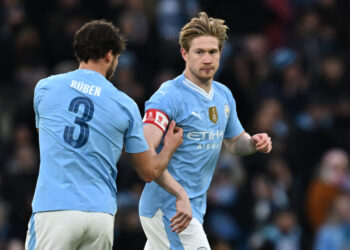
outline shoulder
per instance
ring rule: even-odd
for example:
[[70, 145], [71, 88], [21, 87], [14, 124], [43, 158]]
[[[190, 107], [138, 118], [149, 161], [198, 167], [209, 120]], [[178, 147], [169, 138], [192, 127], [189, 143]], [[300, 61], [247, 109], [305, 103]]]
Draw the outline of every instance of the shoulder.
[[57, 76], [62, 77], [61, 75], [53, 75], [42, 79], [38, 81], [34, 89], [34, 94], [33, 101], [34, 99], [34, 104], [37, 105], [40, 103], [44, 96], [57, 86], [59, 85], [55, 84], [57, 81], [55, 80], [59, 77]]
[[181, 80], [182, 74], [174, 79], [164, 82], [145, 104], [145, 110], [154, 109], [160, 110], [165, 113], [168, 117], [172, 118], [176, 116], [178, 112], [181, 107], [180, 103], [181, 103], [183, 99], [183, 95], [181, 95], [181, 87], [180, 83], [182, 82]]
[[98, 79], [97, 83], [98, 85], [106, 90], [106, 92], [105, 92], [109, 100], [113, 100], [111, 101], [122, 105], [123, 106], [127, 106], [127, 107], [131, 106], [132, 107], [137, 106], [137, 105], [134, 100], [125, 93], [117, 88], [114, 84], [105, 78], [100, 78], [102, 79]]
[[137, 107], [137, 105], [135, 101], [133, 99], [123, 92], [115, 88], [119, 101], [120, 100], [124, 103], [128, 105]]
[[46, 78], [39, 80], [36, 85], [35, 87], [35, 91], [39, 91], [39, 90], [43, 89], [48, 85], [49, 81], [47, 79], [49, 78]]
[[45, 78], [38, 81], [35, 87], [34, 92], [36, 94], [43, 93], [47, 90], [48, 90], [52, 82], [52, 77], [54, 76], [50, 76], [50, 77]]
[[67, 75], [71, 72], [67, 73], [66, 73], [54, 75], [49, 76], [38, 81], [35, 87], [35, 90], [46, 89], [55, 84], [56, 82], [61, 80], [67, 77]]
[[230, 89], [225, 85], [219, 82], [215, 81], [213, 81], [213, 83], [214, 91], [218, 92], [222, 95], [223, 95], [230, 100], [233, 100], [234, 102], [234, 98], [232, 93]]
[[138, 107], [136, 103], [133, 99], [123, 92], [119, 90], [115, 87], [114, 86], [110, 86], [113, 97], [115, 101], [125, 108], [125, 109], [130, 110], [133, 112], [135, 112], [135, 110], [138, 110]]
[[213, 81], [213, 84], [215, 91], [219, 91], [224, 93], [228, 93], [232, 94], [230, 89], [225, 85], [219, 82], [215, 81]]
[[181, 95], [180, 96], [181, 80], [181, 76], [179, 76], [175, 78], [162, 83], [158, 90], [156, 91], [152, 97], [154, 96], [154, 97], [170, 99], [178, 99]]

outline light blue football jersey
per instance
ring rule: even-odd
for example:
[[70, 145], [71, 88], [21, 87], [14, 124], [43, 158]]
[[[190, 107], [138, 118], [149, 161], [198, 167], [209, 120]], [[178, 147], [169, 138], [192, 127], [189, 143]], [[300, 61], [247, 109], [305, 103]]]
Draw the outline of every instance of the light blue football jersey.
[[[146, 103], [145, 110], [156, 109], [165, 113], [169, 118], [169, 120], [175, 120], [178, 126], [184, 129], [183, 143], [174, 154], [167, 168], [169, 172], [184, 188], [187, 192], [191, 202], [193, 212], [193, 216], [202, 222], [206, 209], [206, 193], [209, 187], [221, 149], [223, 138], [232, 138], [239, 135], [244, 131], [237, 115], [235, 101], [230, 90], [219, 82], [213, 81], [209, 94], [190, 81], [183, 74], [174, 79], [166, 82], [162, 85]], [[162, 210], [166, 217], [170, 218], [176, 214], [176, 201], [175, 197], [163, 189], [155, 182], [151, 182], [146, 184], [142, 194], [139, 207], [140, 216], [152, 217], [158, 209]], [[161, 144], [157, 150], [163, 148]]]
[[135, 102], [125, 94], [115, 88], [103, 75], [91, 70], [80, 69], [75, 71], [49, 77], [38, 82], [34, 94], [34, 108], [36, 116], [36, 125], [39, 130], [40, 157], [41, 159], [38, 179], [32, 205], [33, 213], [46, 211], [61, 210], [73, 210], [97, 212], [104, 212], [114, 215], [117, 209], [116, 194], [116, 184], [117, 170], [116, 165], [125, 144], [125, 151], [131, 153], [139, 153], [149, 149], [143, 135], [143, 125], [139, 110]]

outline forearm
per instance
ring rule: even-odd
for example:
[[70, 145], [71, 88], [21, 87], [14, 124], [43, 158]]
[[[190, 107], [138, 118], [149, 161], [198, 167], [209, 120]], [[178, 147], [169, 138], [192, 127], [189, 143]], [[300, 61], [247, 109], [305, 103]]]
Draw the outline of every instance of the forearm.
[[251, 140], [251, 136], [247, 133], [244, 132], [244, 133], [239, 136], [233, 140], [229, 140], [226, 142], [225, 143], [229, 151], [233, 154], [239, 156], [243, 156], [252, 154], [256, 152], [257, 152], [255, 147], [252, 143]]
[[176, 197], [176, 214], [170, 219], [171, 223], [170, 227], [171, 227], [173, 232], [181, 233], [185, 229], [187, 228], [190, 223], [192, 219], [192, 210], [191, 203], [187, 194], [185, 190], [170, 174], [166, 169], [162, 175], [155, 179], [155, 182], [159, 184], [165, 190]]
[[136, 154], [133, 154], [134, 167], [141, 179], [142, 179], [146, 182], [150, 182], [154, 180], [162, 174], [166, 168], [172, 156], [172, 151], [165, 148], [158, 154], [151, 147], [150, 149], [144, 152]]
[[168, 192], [178, 198], [184, 195], [187, 195], [186, 191], [184, 189], [170, 174], [167, 170], [165, 170], [162, 175], [155, 179], [156, 183], [159, 185]]
[[152, 165], [157, 166], [153, 168], [153, 169], [155, 177], [156, 176], [159, 178], [164, 172], [172, 156], [172, 152], [167, 147], [163, 147], [163, 148], [160, 153], [156, 154], [155, 150], [154, 152], [153, 150], [153, 158], [156, 163]]
[[163, 173], [167, 166], [174, 152], [180, 145], [182, 143], [183, 131], [181, 128], [176, 128], [176, 124], [173, 120], [169, 125], [167, 133], [164, 137], [162, 150], [157, 154], [156, 150], [161, 140], [163, 135], [163, 131], [159, 129], [159, 128], [152, 124], [146, 125], [144, 127], [144, 134], [146, 139], [149, 146], [149, 150], [147, 153], [148, 159], [142, 162], [143, 167], [142, 168], [148, 171], [152, 171], [148, 179], [152, 180], [158, 177]]

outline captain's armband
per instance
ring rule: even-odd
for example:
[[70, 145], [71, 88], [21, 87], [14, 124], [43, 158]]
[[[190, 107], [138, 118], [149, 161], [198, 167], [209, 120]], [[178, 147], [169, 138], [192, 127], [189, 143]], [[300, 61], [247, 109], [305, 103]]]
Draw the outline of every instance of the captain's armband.
[[153, 124], [160, 128], [162, 131], [164, 133], [169, 123], [169, 119], [167, 115], [163, 112], [159, 110], [155, 109], [151, 109], [147, 110], [144, 116], [143, 121], [144, 123], [148, 123]]

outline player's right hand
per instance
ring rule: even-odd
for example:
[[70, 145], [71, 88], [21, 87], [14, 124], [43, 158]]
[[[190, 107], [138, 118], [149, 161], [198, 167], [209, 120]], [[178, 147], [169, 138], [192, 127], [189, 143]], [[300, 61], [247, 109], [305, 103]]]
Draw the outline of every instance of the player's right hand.
[[190, 201], [186, 192], [187, 191], [184, 191], [181, 196], [177, 197], [176, 201], [176, 205], [177, 213], [170, 219], [171, 223], [170, 227], [171, 227], [173, 232], [180, 233], [187, 228], [190, 223], [192, 219], [192, 210], [191, 206]]
[[175, 121], [171, 121], [171, 123], [170, 123], [166, 134], [164, 138], [164, 145], [167, 146], [174, 151], [182, 144], [183, 140], [183, 129], [179, 127], [176, 127], [176, 123]]
[[257, 151], [263, 153], [267, 154], [268, 152], [269, 154], [272, 149], [272, 144], [270, 136], [269, 137], [267, 133], [258, 133], [260, 134], [256, 134], [251, 137], [251, 142]]

